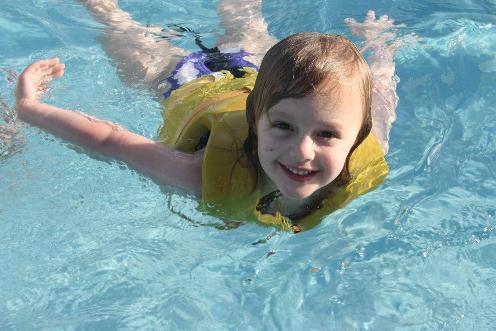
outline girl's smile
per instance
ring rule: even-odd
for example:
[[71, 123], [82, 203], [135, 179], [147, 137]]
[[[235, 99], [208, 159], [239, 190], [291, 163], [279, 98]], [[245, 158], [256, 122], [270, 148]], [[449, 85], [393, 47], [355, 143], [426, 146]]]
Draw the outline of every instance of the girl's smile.
[[280, 163], [280, 165], [285, 172], [286, 172], [287, 176], [296, 181], [303, 182], [311, 179], [317, 172], [310, 169], [295, 168], [291, 167], [285, 165]]
[[282, 192], [286, 198], [303, 199], [310, 197], [315, 192], [331, 183], [341, 172], [363, 122], [362, 98], [359, 91], [355, 88], [331, 94], [315, 94], [296, 99], [284, 99], [271, 108], [261, 116], [257, 126], [258, 146], [258, 157], [264, 173], [273, 185]]

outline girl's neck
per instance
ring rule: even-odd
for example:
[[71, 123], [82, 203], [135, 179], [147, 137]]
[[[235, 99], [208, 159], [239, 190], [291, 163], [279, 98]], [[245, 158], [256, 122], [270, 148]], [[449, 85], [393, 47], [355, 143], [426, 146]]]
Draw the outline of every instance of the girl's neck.
[[295, 199], [286, 197], [282, 195], [274, 184], [262, 171], [259, 177], [259, 186], [261, 189], [261, 196], [267, 199], [267, 208], [270, 213], [280, 212], [282, 215], [287, 216], [293, 215], [306, 214], [308, 210], [316, 209], [322, 200], [326, 195], [327, 190], [320, 190], [308, 197], [304, 199]]

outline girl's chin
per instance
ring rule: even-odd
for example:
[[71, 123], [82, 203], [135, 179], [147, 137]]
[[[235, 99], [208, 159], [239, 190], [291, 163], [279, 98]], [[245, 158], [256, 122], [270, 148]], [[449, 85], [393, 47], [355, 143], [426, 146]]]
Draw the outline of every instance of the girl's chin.
[[282, 194], [285, 198], [297, 201], [307, 200], [311, 200], [324, 197], [328, 194], [327, 191], [327, 187], [323, 187], [313, 190], [309, 188], [308, 188], [304, 190], [295, 190], [297, 191], [290, 190], [288, 191], [280, 189], [280, 190]]
[[300, 200], [300, 201], [311, 197], [316, 191], [288, 191], [280, 190], [283, 196], [288, 199], [296, 200]]

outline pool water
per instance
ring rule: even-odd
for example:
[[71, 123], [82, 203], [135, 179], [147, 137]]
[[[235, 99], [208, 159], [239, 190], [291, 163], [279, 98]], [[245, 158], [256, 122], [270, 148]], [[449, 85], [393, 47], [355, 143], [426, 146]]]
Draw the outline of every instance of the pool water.
[[[251, 222], [226, 231], [221, 220], [199, 213], [196, 200], [179, 190], [162, 188], [118, 162], [86, 154], [82, 150], [28, 125], [11, 121], [15, 84], [12, 76], [34, 60], [58, 55], [66, 65], [66, 75], [53, 83], [44, 100], [65, 108], [77, 109], [121, 124], [133, 131], [155, 139], [161, 120], [161, 105], [144, 89], [124, 85], [96, 38], [103, 33], [103, 26], [97, 23], [77, 1], [38, 0], [0, 2], [0, 124], [4, 131], [17, 126], [19, 133], [0, 144], [0, 330], [406, 330], [494, 330], [496, 323], [496, 98], [496, 3], [492, 1], [376, 1], [372, 3], [333, 1], [265, 1], [262, 11], [272, 34], [279, 38], [298, 31], [332, 32], [352, 36], [342, 22], [348, 16], [361, 21], [369, 8], [407, 25], [399, 34], [415, 33], [422, 38], [401, 49], [396, 55], [399, 103], [387, 158], [391, 171], [383, 185], [325, 218], [317, 227], [297, 235]], [[171, 23], [184, 24], [201, 33], [205, 43], [212, 46], [222, 30], [213, 1], [195, 0], [180, 4], [171, 0], [151, 1], [127, 0], [119, 4], [141, 22], [165, 27]], [[195, 51], [193, 36], [185, 35], [172, 40], [176, 44]]]

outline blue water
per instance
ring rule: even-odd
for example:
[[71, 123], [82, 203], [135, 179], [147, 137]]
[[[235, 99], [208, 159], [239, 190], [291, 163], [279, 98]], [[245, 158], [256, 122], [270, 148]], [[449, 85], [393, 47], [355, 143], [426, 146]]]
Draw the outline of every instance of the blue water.
[[[90, 157], [77, 148], [23, 123], [12, 123], [7, 106], [0, 108], [2, 130], [17, 127], [19, 133], [0, 146], [0, 330], [437, 330], [494, 330], [496, 326], [496, 97], [496, 5], [494, 1], [409, 1], [405, 0], [365, 2], [275, 0], [264, 3], [263, 12], [272, 34], [280, 38], [297, 31], [313, 30], [351, 35], [341, 22], [346, 16], [361, 20], [370, 7], [407, 25], [399, 34], [406, 35], [414, 32], [422, 38], [399, 51], [396, 57], [400, 99], [387, 158], [391, 171], [384, 185], [325, 218], [315, 229], [295, 235], [250, 222], [231, 230], [221, 230], [222, 221], [196, 211], [197, 200], [173, 189], [161, 189], [151, 181], [117, 162]], [[58, 56], [66, 63], [66, 75], [53, 83], [44, 100], [62, 107], [80, 110], [119, 123], [136, 132], [154, 138], [161, 121], [159, 104], [143, 88], [124, 86], [110, 60], [96, 40], [103, 30], [77, 1], [19, 0], [0, 2], [0, 69], [0, 98], [8, 106], [14, 105], [14, 85], [7, 72], [17, 72], [36, 59]], [[213, 2], [205, 0], [188, 1], [181, 6], [170, 0], [152, 1], [127, 0], [119, 3], [140, 22], [163, 26], [179, 22], [201, 32], [206, 43], [212, 45], [222, 30]], [[174, 39], [175, 44], [194, 50], [191, 36]]]

